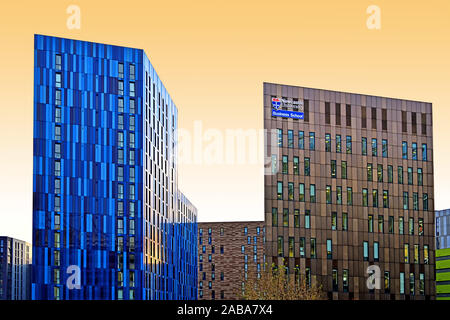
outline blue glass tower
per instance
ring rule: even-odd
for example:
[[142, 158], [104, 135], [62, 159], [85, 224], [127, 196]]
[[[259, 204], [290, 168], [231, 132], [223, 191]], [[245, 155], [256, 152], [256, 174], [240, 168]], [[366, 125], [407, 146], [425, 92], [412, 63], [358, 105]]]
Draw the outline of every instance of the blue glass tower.
[[178, 190], [177, 155], [177, 109], [143, 50], [40, 35], [35, 35], [34, 58], [34, 127], [33, 176], [33, 252], [32, 299], [197, 299], [197, 210]]

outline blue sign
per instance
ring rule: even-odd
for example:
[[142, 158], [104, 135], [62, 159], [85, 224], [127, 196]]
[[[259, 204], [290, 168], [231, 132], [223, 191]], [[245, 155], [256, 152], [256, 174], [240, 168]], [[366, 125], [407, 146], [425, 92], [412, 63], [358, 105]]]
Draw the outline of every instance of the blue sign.
[[298, 112], [282, 110], [272, 110], [272, 116], [278, 117], [282, 117], [296, 119], [304, 119], [304, 113], [302, 112]]

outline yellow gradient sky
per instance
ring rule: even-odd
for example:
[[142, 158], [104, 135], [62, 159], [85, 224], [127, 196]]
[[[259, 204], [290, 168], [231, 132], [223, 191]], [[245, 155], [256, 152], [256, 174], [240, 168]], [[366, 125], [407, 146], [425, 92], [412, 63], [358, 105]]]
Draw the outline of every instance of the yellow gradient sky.
[[[204, 129], [262, 129], [262, 82], [266, 81], [433, 102], [436, 209], [450, 208], [449, 186], [450, 144], [448, 123], [450, 99], [450, 2], [446, 0], [408, 1], [391, 0], [293, 1], [234, 1], [132, 1], [42, 1], [2, 1], [0, 13], [0, 189], [0, 234], [31, 241], [32, 195], [33, 46], [33, 35], [37, 33], [140, 48], [144, 49], [179, 108], [181, 128], [192, 129], [194, 120], [202, 120]], [[200, 221], [263, 219], [263, 181], [261, 165], [181, 165], [180, 170], [180, 187], [198, 208]], [[81, 30], [69, 30], [66, 26], [67, 6], [77, 4], [81, 10]], [[370, 30], [366, 28], [367, 7], [373, 4], [381, 8], [381, 30]]]

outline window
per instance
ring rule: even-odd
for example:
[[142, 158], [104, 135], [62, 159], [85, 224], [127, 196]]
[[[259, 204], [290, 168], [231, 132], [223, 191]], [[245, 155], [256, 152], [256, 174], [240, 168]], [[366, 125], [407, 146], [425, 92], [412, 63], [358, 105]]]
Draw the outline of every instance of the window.
[[325, 136], [325, 152], [331, 152], [331, 135], [328, 133], [326, 133]]
[[283, 183], [279, 181], [277, 183], [277, 199], [279, 200], [283, 200]]
[[312, 184], [310, 186], [310, 201], [311, 203], [315, 203], [316, 201], [316, 197], [315, 186], [316, 185]]
[[[59, 106], [60, 105], [62, 104], [61, 98], [62, 99], [61, 95], [61, 91], [60, 89], [56, 89], [55, 92], [55, 105]], [[58, 122], [60, 122], [59, 120]]]
[[331, 176], [332, 178], [336, 178], [336, 160], [331, 160]]
[[132, 114], [136, 113], [135, 112], [135, 101], [134, 99], [130, 99], [130, 111], [128, 111]]
[[336, 153], [341, 153], [341, 148], [342, 150], [341, 143], [342, 145], [341, 139], [341, 135], [337, 134], [339, 135], [336, 135]]
[[300, 214], [298, 209], [294, 209], [294, 226], [295, 228], [299, 228], [300, 226]]
[[294, 257], [294, 237], [289, 237], [288, 245], [289, 257]]
[[387, 109], [382, 109], [382, 130], [387, 130]]
[[59, 194], [60, 192], [61, 194], [61, 179], [57, 178], [55, 180], [55, 184], [54, 188], [55, 193]]
[[371, 110], [372, 129], [377, 129], [377, 113], [376, 111], [378, 110], [374, 107], [372, 107]]
[[62, 117], [61, 108], [59, 107], [55, 107], [55, 122], [62, 122]]
[[336, 203], [339, 205], [343, 204], [342, 203], [342, 188], [341, 186], [337, 186], [336, 189]]
[[425, 282], [424, 273], [420, 273], [419, 276], [419, 293], [420, 295], [424, 295], [425, 293]]
[[351, 105], [347, 104], [346, 107], [346, 126], [350, 127], [351, 125]]
[[418, 234], [419, 236], [423, 236], [424, 234], [424, 222], [423, 218], [419, 218], [418, 221]]
[[368, 207], [368, 190], [364, 188], [362, 191], [362, 204], [364, 207]]
[[54, 157], [57, 158], [61, 158], [61, 144], [59, 143], [55, 143], [54, 148]]
[[424, 245], [424, 264], [429, 264], [429, 254], [428, 245]]
[[305, 229], [310, 229], [310, 212], [311, 211], [307, 210], [305, 212]]
[[310, 176], [310, 158], [304, 158], [304, 175], [306, 176]]
[[331, 186], [327, 185], [326, 188], [326, 202], [327, 204], [331, 204], [332, 203], [331, 196]]
[[386, 139], [383, 139], [382, 142], [382, 157], [383, 157], [387, 158], [388, 156], [388, 143]]
[[337, 230], [337, 212], [332, 212], [331, 219], [331, 226], [332, 230]]
[[342, 161], [341, 164], [341, 178], [343, 179], [347, 179], [347, 163], [346, 161]]
[[304, 131], [299, 131], [298, 134], [298, 148], [303, 150], [304, 148]]
[[57, 176], [61, 176], [61, 161], [59, 160], [55, 160], [54, 171], [55, 169], [54, 175]]
[[409, 200], [408, 202], [409, 199], [408, 192], [403, 192], [403, 208], [404, 210], [408, 210], [408, 206], [409, 202], [408, 204]]
[[409, 263], [409, 244], [406, 244], [405, 242], [404, 247], [404, 263]]
[[387, 170], [388, 168], [388, 183], [393, 183], [393, 167], [392, 165], [388, 165]]
[[348, 214], [346, 213], [342, 213], [342, 229], [343, 231], [347, 231], [348, 229]]
[[362, 155], [367, 155], [367, 139], [366, 137], [362, 137]]
[[378, 215], [378, 232], [380, 233], [384, 233], [384, 216], [382, 215]]
[[366, 107], [362, 106], [361, 109], [361, 127], [363, 128], [367, 128], [367, 112]]
[[310, 250], [310, 254], [311, 258], [316, 258], [316, 240], [315, 238], [311, 238], [310, 243], [311, 246]]
[[415, 278], [414, 273], [411, 272], [409, 277], [410, 287], [410, 293], [411, 295], [415, 295]]
[[377, 167], [377, 178], [378, 182], [383, 182], [383, 166], [382, 164], [378, 164]]
[[404, 234], [404, 221], [403, 217], [399, 217], [399, 234], [402, 235]]
[[398, 182], [399, 184], [403, 184], [403, 168], [404, 167], [400, 166], [398, 168]]
[[286, 208], [284, 208], [283, 211], [283, 225], [284, 227], [288, 227], [289, 225], [289, 210]]
[[368, 163], [367, 166], [367, 180], [369, 181], [373, 181], [373, 165], [370, 163]]
[[368, 215], [368, 231], [369, 233], [373, 233], [373, 215]]
[[343, 292], [348, 292], [349, 287], [349, 283], [348, 279], [349, 275], [348, 273], [348, 269], [344, 269], [343, 272], [343, 276], [342, 280], [343, 284]]
[[372, 140], [372, 156], [377, 156], [377, 140], [378, 139], [374, 138]]
[[55, 57], [55, 69], [57, 70], [61, 70], [62, 68], [62, 58], [61, 54], [56, 54]]
[[391, 234], [395, 233], [394, 232], [394, 218], [393, 216], [389, 216], [388, 221], [388, 232]]
[[378, 242], [374, 242], [374, 248], [373, 246], [374, 254], [373, 252], [374, 260], [375, 261], [379, 261], [379, 244]]
[[304, 202], [305, 200], [305, 188], [304, 183], [300, 183], [299, 186], [299, 200], [300, 202]]
[[404, 294], [405, 292], [405, 276], [404, 272], [400, 272], [400, 294]]
[[422, 135], [426, 135], [427, 131], [426, 120], [426, 115], [427, 114], [423, 113], [421, 115], [421, 133]]
[[417, 144], [418, 143], [414, 142], [412, 144], [412, 158], [413, 160], [417, 160]]
[[351, 154], [352, 152], [352, 143], [351, 136], [346, 136], [346, 152], [347, 154]]
[[299, 157], [295, 156], [293, 158], [293, 171], [294, 175], [299, 175]]
[[413, 210], [419, 210], [418, 205], [419, 207], [418, 202], [419, 202], [418, 198], [418, 194], [417, 192], [413, 192]]
[[124, 78], [124, 67], [123, 63], [118, 63], [118, 77], [120, 78]]
[[61, 140], [61, 125], [55, 125], [55, 140]]
[[135, 80], [135, 66], [134, 64], [130, 64], [129, 68], [130, 78], [131, 80]]
[[384, 274], [384, 292], [386, 293], [390, 293], [390, 275], [389, 271], [385, 271]]
[[62, 74], [59, 72], [58, 71], [55, 75], [55, 87], [57, 88], [61, 88], [62, 86]]
[[279, 257], [283, 257], [284, 256], [283, 243], [283, 236], [278, 236], [277, 247], [278, 245], [278, 255]]
[[336, 103], [335, 106], [335, 121], [336, 125], [341, 125], [341, 105], [338, 103]]
[[338, 291], [338, 273], [337, 269], [334, 269], [333, 267], [332, 272], [332, 289], [334, 292]]
[[282, 157], [282, 173], [284, 174], [288, 174], [288, 156], [284, 155]]
[[411, 167], [408, 167], [407, 174], [408, 172], [408, 184], [411, 185], [413, 184], [413, 180], [412, 169]]
[[409, 228], [408, 226], [409, 233], [410, 235], [414, 235], [414, 218], [409, 218]]
[[423, 186], [423, 173], [422, 168], [417, 168], [417, 178], [418, 186]]
[[414, 246], [414, 263], [417, 264], [419, 263], [419, 246], [420, 245], [416, 244]]
[[315, 150], [315, 134], [314, 132], [310, 132], [309, 135], [309, 149], [311, 150]]
[[135, 131], [135, 118], [134, 116], [130, 116], [129, 119], [129, 130], [131, 131]]
[[305, 257], [305, 239], [304, 237], [300, 237], [299, 244], [300, 257], [303, 258]]
[[352, 197], [353, 199], [352, 194], [352, 187], [347, 187], [347, 205], [351, 205], [353, 204]]
[[403, 141], [402, 144], [402, 158], [404, 159], [408, 159], [408, 151], [407, 142]]
[[124, 133], [122, 132], [118, 132], [117, 135], [117, 141], [118, 141], [117, 143], [118, 147], [123, 148], [124, 146]]
[[278, 166], [277, 161], [277, 155], [275, 154], [273, 154], [271, 158], [272, 162], [272, 174], [276, 174], [278, 171], [277, 164]]
[[130, 148], [135, 148], [135, 134], [131, 132], [129, 134], [129, 144]]
[[428, 211], [428, 195], [429, 194], [425, 193], [423, 195], [423, 209], [424, 211]]
[[427, 161], [427, 144], [422, 144], [422, 161]]
[[365, 241], [363, 243], [363, 257], [364, 261], [368, 261], [368, 243], [369, 242]]
[[402, 132], [407, 132], [407, 115], [406, 111], [401, 111], [401, 115], [402, 127]]
[[330, 104], [329, 102], [325, 102], [325, 122], [326, 124], [330, 124]]
[[378, 190], [374, 189], [373, 189], [372, 193], [372, 197], [373, 207], [376, 208], [378, 207]]
[[309, 122], [309, 100], [305, 99], [304, 102], [304, 120], [305, 122]]
[[288, 130], [288, 148], [293, 148], [294, 146], [294, 139], [293, 130]]
[[282, 129], [277, 129], [278, 133], [278, 146], [281, 147], [283, 146], [283, 136]]
[[413, 134], [417, 134], [417, 113], [412, 111], [411, 116], [412, 132]]
[[130, 82], [129, 85], [129, 94], [131, 97], [135, 97], [135, 82]]
[[389, 194], [388, 190], [383, 190], [383, 208], [389, 208]]
[[124, 84], [123, 80], [118, 80], [118, 95], [124, 95]]
[[123, 130], [124, 128], [124, 119], [123, 115], [119, 114], [118, 117], [118, 124], [117, 128], [120, 130]]
[[123, 97], [119, 97], [118, 100], [118, 112], [123, 113], [124, 111], [124, 102]]

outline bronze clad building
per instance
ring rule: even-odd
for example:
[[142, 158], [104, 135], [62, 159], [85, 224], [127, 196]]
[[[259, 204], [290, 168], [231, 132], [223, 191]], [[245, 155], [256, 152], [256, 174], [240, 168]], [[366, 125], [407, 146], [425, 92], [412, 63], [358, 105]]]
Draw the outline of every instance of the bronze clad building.
[[251, 275], [262, 271], [264, 267], [264, 255], [265, 227], [263, 221], [247, 221], [243, 222], [208, 222], [198, 223], [198, 239], [199, 243], [198, 248], [199, 253], [198, 262], [199, 271], [198, 276], [198, 298], [201, 300], [221, 299], [230, 300], [239, 298], [246, 275]]
[[[330, 299], [407, 299], [423, 300], [435, 298], [434, 186], [433, 173], [432, 105], [428, 103], [268, 83], [264, 83], [264, 128], [274, 133], [277, 139], [266, 139], [267, 153], [271, 160], [271, 166], [265, 175], [266, 262], [286, 265], [290, 272], [304, 276], [308, 282], [316, 281], [322, 284]], [[380, 280], [377, 287], [367, 285], [369, 265], [375, 278]]]

